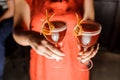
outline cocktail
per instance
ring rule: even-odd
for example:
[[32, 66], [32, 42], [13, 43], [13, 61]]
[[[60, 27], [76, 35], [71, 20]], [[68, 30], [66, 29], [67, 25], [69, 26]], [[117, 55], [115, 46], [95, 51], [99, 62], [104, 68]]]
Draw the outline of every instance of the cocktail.
[[[86, 55], [86, 53], [89, 48], [93, 48], [91, 47], [96, 44], [100, 34], [101, 30], [101, 25], [98, 23], [94, 21], [90, 20], [80, 22], [79, 18], [78, 20], [78, 15], [76, 14], [78, 21], [78, 22], [74, 29], [74, 34], [77, 39], [79, 44], [83, 49], [83, 53], [81, 55], [81, 57], [81, 58], [85, 58], [91, 55], [91, 53], [89, 54], [87, 53]], [[86, 60], [82, 61], [82, 59], [78, 59], [76, 62], [78, 65], [77, 66], [80, 70], [84, 71], [89, 70], [92, 68], [93, 64], [91, 60], [89, 59], [90, 60]], [[82, 65], [79, 64], [81, 63], [85, 66], [82, 67], [78, 67]], [[82, 57], [82, 56], [86, 56], [84, 57]]]
[[[53, 17], [53, 15], [50, 17], [48, 17], [48, 13], [46, 11], [46, 18], [44, 22], [43, 23], [41, 31], [42, 33], [49, 42], [53, 44], [58, 48], [59, 48], [63, 45], [59, 45], [62, 41], [64, 38], [66, 31], [67, 27], [66, 29], [66, 25], [65, 22], [61, 21], [52, 21], [48, 20], [52, 17]], [[50, 62], [51, 60], [51, 64], [53, 64], [53, 67], [56, 68], [61, 68], [62, 62], [63, 64], [63, 59], [60, 59], [56, 57], [56, 59], [55, 60], [51, 59]]]

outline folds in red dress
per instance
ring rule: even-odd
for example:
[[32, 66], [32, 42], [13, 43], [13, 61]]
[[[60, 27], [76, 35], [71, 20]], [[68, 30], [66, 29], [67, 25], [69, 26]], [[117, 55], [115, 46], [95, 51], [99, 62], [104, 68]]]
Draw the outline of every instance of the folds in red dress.
[[[31, 80], [89, 80], [89, 71], [80, 71], [74, 66], [75, 64], [74, 60], [77, 56], [78, 52], [79, 51], [77, 46], [77, 42], [73, 34], [73, 29], [75, 26], [77, 21], [76, 20], [75, 12], [74, 11], [70, 11], [70, 12], [64, 14], [60, 16], [61, 15], [58, 15], [54, 16], [51, 20], [60, 20], [66, 22], [67, 26], [67, 31], [65, 36], [62, 42], [63, 44], [62, 48], [61, 49], [64, 53], [65, 54], [65, 58], [64, 63], [62, 68], [56, 69], [52, 67], [52, 63], [50, 63], [49, 59], [48, 59], [43, 56], [39, 55], [32, 49], [31, 48], [30, 63], [30, 76]], [[41, 11], [36, 14], [32, 15], [31, 26], [32, 26], [32, 30], [40, 32], [38, 31], [40, 31], [40, 27], [42, 23], [41, 19], [45, 19], [45, 16], [44, 11]], [[59, 7], [57, 6], [56, 6], [52, 8], [54, 8], [54, 11], [56, 7]], [[74, 0], [69, 0], [74, 2], [76, 1], [78, 0], [72, 1]], [[30, 4], [29, 0], [26, 1]], [[50, 0], [45, 0], [48, 1]], [[32, 3], [32, 0], [31, 1]], [[45, 7], [44, 8], [45, 10]]]

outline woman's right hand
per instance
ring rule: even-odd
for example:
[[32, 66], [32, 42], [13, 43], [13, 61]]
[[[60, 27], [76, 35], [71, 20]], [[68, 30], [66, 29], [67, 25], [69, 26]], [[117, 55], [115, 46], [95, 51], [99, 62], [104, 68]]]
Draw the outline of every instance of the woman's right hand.
[[31, 47], [35, 50], [37, 54], [41, 55], [49, 59], [57, 59], [58, 60], [63, 59], [64, 55], [62, 52], [63, 51], [61, 51], [53, 45], [51, 44], [46, 40], [45, 39], [43, 35], [41, 35], [41, 39], [38, 38], [38, 36], [34, 37], [36, 36], [31, 36], [33, 37], [29, 38], [29, 43]]

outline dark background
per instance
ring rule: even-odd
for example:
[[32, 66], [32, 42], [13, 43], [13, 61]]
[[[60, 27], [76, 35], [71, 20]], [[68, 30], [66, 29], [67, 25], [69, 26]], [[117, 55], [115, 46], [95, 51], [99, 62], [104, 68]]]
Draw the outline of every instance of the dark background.
[[120, 43], [120, 0], [95, 0], [95, 6], [96, 18], [96, 22], [97, 20], [100, 24], [101, 22], [102, 28], [102, 30], [99, 40], [101, 47], [104, 47], [110, 50], [110, 51], [117, 52], [119, 53], [120, 51], [120, 45], [119, 47]]

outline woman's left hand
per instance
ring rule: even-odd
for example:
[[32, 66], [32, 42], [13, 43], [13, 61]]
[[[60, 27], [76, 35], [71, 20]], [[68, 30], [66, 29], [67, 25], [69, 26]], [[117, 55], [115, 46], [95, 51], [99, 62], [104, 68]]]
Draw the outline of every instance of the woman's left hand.
[[94, 57], [98, 51], [99, 49], [99, 42], [98, 44], [87, 49], [88, 50], [84, 52], [83, 50], [80, 51], [78, 55], [78, 58], [76, 59], [80, 59], [83, 63], [84, 62]]

